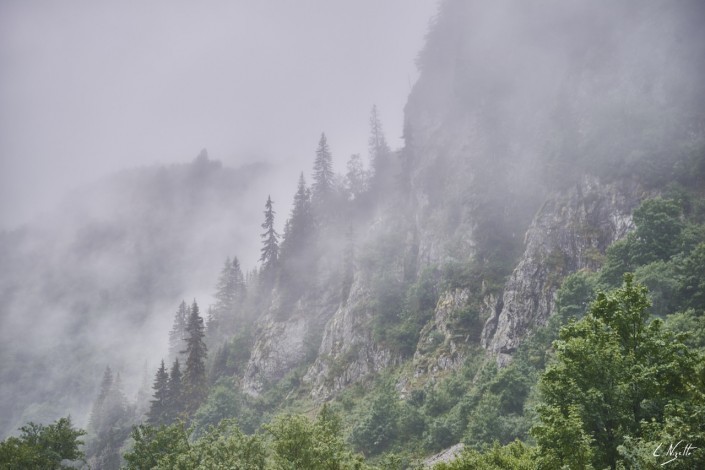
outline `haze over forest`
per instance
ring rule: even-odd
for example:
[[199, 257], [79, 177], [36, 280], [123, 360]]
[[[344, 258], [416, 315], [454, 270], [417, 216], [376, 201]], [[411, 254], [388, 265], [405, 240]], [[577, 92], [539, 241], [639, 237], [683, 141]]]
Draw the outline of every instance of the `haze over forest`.
[[340, 169], [351, 153], [366, 153], [369, 110], [375, 103], [383, 115], [391, 143], [397, 148], [401, 143], [404, 102], [418, 74], [414, 62], [437, 4], [433, 0], [327, 3], [307, 0], [300, 2], [211, 2], [209, 9], [182, 2], [153, 1], [148, 7], [133, 1], [100, 6], [85, 0], [60, 5], [53, 2], [3, 2], [0, 6], [0, 58], [4, 67], [0, 88], [0, 154], [0, 227], [10, 229], [49, 209], [66, 191], [118, 170], [137, 166], [190, 161], [205, 147], [213, 157], [232, 167], [259, 160], [272, 163], [278, 180], [270, 189], [288, 200], [296, 186], [290, 175], [308, 167], [319, 135], [324, 129], [334, 143]]
[[[0, 465], [49, 458], [30, 436], [62, 426], [87, 430], [82, 446], [74, 434], [63, 458], [95, 469], [209, 467], [217, 446], [245, 468], [477, 468], [646, 468], [663, 463], [651, 448], [679, 440], [702, 450], [681, 456], [674, 469], [705, 462], [705, 99], [705, 5], [698, 1], [508, 1], [450, 0], [214, 2], [207, 8], [183, 2], [98, 4], [82, 2], [3, 2], [0, 7], [0, 439]], [[31, 421], [48, 427], [20, 428]]]
[[[259, 255], [261, 214], [265, 199], [270, 193], [282, 214], [287, 213], [299, 171], [309, 172], [321, 131], [327, 132], [336, 155], [336, 169], [343, 172], [346, 159], [355, 152], [366, 156], [370, 109], [376, 104], [384, 115], [390, 142], [400, 146], [404, 103], [418, 72], [413, 64], [436, 6], [433, 1], [354, 2], [335, 6], [319, 2], [215, 2], [207, 9], [184, 2], [154, 2], [148, 8], [133, 1], [101, 6], [81, 1], [63, 5], [47, 2], [3, 2], [0, 6], [0, 55], [4, 77], [0, 83], [0, 207], [5, 275], [0, 283], [9, 300], [2, 309], [3, 354], [38, 353], [40, 358], [85, 344], [94, 368], [82, 372], [95, 377], [66, 394], [78, 419], [87, 413], [102, 368], [109, 363], [122, 370], [131, 394], [141, 385], [143, 369], [154, 366], [165, 347], [174, 308], [184, 298], [196, 298], [209, 305], [222, 260], [236, 254], [245, 269], [255, 268]], [[47, 367], [53, 379], [34, 384], [35, 374], [25, 384], [38, 396], [56, 395], [66, 379], [55, 365], [37, 365], [28, 358], [27, 370]], [[1, 415], [3, 434], [27, 420], [22, 406], [6, 395], [14, 416]], [[47, 411], [28, 411], [30, 418], [65, 414], [64, 403]], [[212, 166], [188, 169], [198, 155], [208, 155]], [[277, 221], [277, 230], [283, 231], [283, 218]]]

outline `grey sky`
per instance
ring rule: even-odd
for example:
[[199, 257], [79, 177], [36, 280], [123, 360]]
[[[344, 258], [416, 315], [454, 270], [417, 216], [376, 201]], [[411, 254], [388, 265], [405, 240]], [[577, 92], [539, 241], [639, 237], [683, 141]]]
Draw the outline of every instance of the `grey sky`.
[[361, 0], [349, 1], [299, 0], [186, 2], [182, 1], [114, 2], [13, 0], [0, 2], [0, 228], [10, 228], [52, 205], [68, 189], [120, 168], [147, 164], [190, 161], [205, 146], [212, 157], [231, 165], [263, 158], [276, 164], [282, 179], [273, 183], [272, 193], [292, 194], [299, 170], [309, 173], [320, 132], [325, 130], [339, 170], [352, 152], [366, 154], [369, 110], [377, 103], [390, 143], [400, 146], [403, 107], [416, 75], [414, 60], [436, 8], [436, 0]]

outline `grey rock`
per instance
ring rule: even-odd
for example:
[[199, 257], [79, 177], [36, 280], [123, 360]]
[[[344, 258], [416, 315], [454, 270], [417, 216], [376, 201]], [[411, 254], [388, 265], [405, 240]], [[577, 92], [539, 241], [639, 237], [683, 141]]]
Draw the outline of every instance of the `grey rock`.
[[505, 364], [521, 342], [535, 327], [545, 324], [553, 311], [556, 291], [564, 277], [581, 269], [598, 270], [605, 251], [610, 244], [622, 238], [633, 228], [631, 212], [647, 194], [636, 184], [628, 181], [606, 184], [591, 176], [586, 176], [575, 186], [550, 198], [539, 211], [526, 234], [524, 253], [505, 286], [501, 300], [492, 316], [486, 321], [482, 334], [482, 345], [496, 355], [500, 365]]
[[303, 380], [312, 386], [311, 396], [316, 400], [323, 401], [329, 399], [346, 386], [372, 374], [399, 363], [401, 359], [389, 350], [375, 343], [372, 336], [371, 321], [374, 312], [370, 307], [371, 296], [367, 281], [362, 272], [358, 272], [347, 301], [341, 305], [325, 326], [323, 336], [316, 360], [308, 370]]

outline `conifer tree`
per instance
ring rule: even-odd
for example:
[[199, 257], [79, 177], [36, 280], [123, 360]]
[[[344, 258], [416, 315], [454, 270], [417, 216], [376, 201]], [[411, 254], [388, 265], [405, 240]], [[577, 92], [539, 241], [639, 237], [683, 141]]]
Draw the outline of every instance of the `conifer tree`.
[[348, 199], [353, 200], [359, 200], [366, 191], [368, 184], [368, 173], [365, 169], [360, 154], [352, 154], [347, 163], [347, 171], [345, 177], [345, 187]]
[[391, 151], [386, 141], [376, 106], [373, 106], [370, 118], [370, 128], [371, 132], [369, 140], [369, 153], [373, 171], [372, 186], [373, 191], [379, 191], [381, 187], [387, 183], [390, 178], [391, 155]]
[[220, 319], [216, 316], [215, 309], [213, 305], [209, 305], [205, 324], [206, 332], [206, 336], [211, 340], [220, 330]]
[[153, 398], [150, 402], [151, 403], [150, 408], [147, 414], [147, 420], [149, 424], [156, 425], [168, 424], [168, 390], [169, 376], [165, 367], [164, 360], [162, 360], [159, 368], [156, 374], [153, 386], [152, 387], [154, 391]]
[[177, 358], [171, 367], [168, 380], [166, 401], [167, 409], [167, 422], [171, 423], [180, 416], [184, 409], [184, 403], [182, 377], [179, 360]]
[[303, 173], [301, 173], [299, 179], [296, 193], [294, 199], [292, 211], [285, 227], [284, 239], [282, 243], [282, 257], [289, 257], [300, 253], [310, 240], [313, 230], [313, 218], [311, 210], [311, 196], [310, 191], [307, 187]]
[[228, 355], [228, 349], [226, 345], [221, 345], [215, 353], [211, 369], [209, 375], [209, 383], [214, 384], [218, 379], [226, 374]]
[[342, 301], [346, 304], [354, 278], [354, 245], [353, 228], [350, 224], [346, 234], [346, 244], [343, 256], [343, 270], [342, 293]]
[[110, 367], [106, 366], [101, 383], [99, 393], [93, 406], [89, 421], [89, 431], [97, 435], [102, 426], [103, 408], [105, 401], [109, 394], [113, 384], [114, 377]]
[[115, 376], [112, 386], [105, 400], [104, 405], [105, 413], [103, 427], [112, 427], [123, 421], [127, 418], [128, 406], [127, 398], [124, 393], [120, 373], [118, 372]]
[[315, 238], [315, 226], [311, 206], [310, 192], [306, 185], [303, 173], [299, 177], [298, 188], [294, 198], [294, 202], [291, 214], [286, 224], [281, 248], [280, 267], [277, 285], [280, 289], [281, 300], [278, 311], [279, 316], [291, 311], [289, 307], [310, 287], [315, 280], [315, 274], [317, 258], [314, 248]]
[[313, 170], [312, 201], [314, 205], [320, 210], [330, 198], [333, 191], [334, 183], [334, 175], [332, 165], [332, 157], [325, 134], [322, 132], [316, 153]]
[[196, 410], [205, 397], [207, 391], [206, 366], [207, 349], [204, 341], [205, 335], [203, 319], [200, 315], [198, 306], [194, 298], [187, 325], [186, 356], [186, 365], [183, 380], [186, 412], [191, 413]]
[[261, 236], [263, 243], [260, 260], [262, 264], [262, 273], [267, 273], [270, 277], [277, 264], [279, 256], [279, 236], [274, 227], [274, 218], [275, 212], [273, 209], [273, 202], [269, 195], [265, 204], [265, 221], [261, 226], [265, 231]]
[[240, 307], [246, 295], [246, 285], [239, 261], [237, 257], [232, 258], [228, 257], [225, 262], [218, 281], [217, 290], [214, 296], [216, 300], [215, 305], [208, 311], [207, 334], [211, 345], [219, 343], [226, 337], [234, 333], [238, 307]]
[[120, 468], [120, 449], [129, 435], [131, 427], [133, 423], [131, 410], [128, 404], [122, 388], [121, 378], [119, 373], [113, 376], [112, 372], [108, 366], [104, 374], [100, 392], [93, 409], [91, 420], [91, 439], [87, 446], [87, 455], [90, 455], [89, 463], [92, 467], [110, 470]]
[[217, 285], [215, 296], [214, 296], [216, 300], [215, 309], [221, 312], [229, 311], [234, 307], [236, 296], [236, 281], [233, 269], [233, 262], [230, 257], [227, 257], [222, 268]]
[[185, 348], [186, 328], [189, 312], [189, 307], [183, 299], [175, 315], [173, 325], [169, 335], [169, 360], [172, 361], [177, 358], [181, 357], [182, 352]]

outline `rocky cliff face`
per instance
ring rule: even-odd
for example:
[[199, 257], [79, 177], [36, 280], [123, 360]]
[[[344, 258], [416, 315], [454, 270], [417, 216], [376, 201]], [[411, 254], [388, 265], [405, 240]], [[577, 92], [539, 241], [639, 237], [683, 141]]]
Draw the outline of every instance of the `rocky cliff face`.
[[241, 382], [241, 387], [244, 392], [252, 396], [257, 396], [270, 386], [274, 385], [291, 371], [302, 366], [315, 357], [324, 324], [330, 317], [335, 308], [337, 298], [325, 293], [319, 297], [305, 296], [298, 300], [290, 309], [282, 308], [280, 296], [275, 291], [272, 296], [272, 303], [267, 314], [260, 319], [257, 325], [255, 342]]
[[285, 376], [287, 372], [299, 365], [306, 357], [308, 345], [306, 343], [308, 332], [311, 327], [311, 320], [299, 315], [285, 321], [278, 321], [270, 316], [261, 322], [259, 334], [244, 374], [242, 386], [243, 391], [253, 396], [259, 395], [267, 385], [274, 384]]
[[499, 304], [485, 325], [482, 334], [482, 345], [496, 355], [500, 364], [506, 363], [518, 345], [535, 327], [545, 324], [553, 310], [555, 294], [563, 278], [569, 274], [582, 269], [594, 270], [598, 268], [605, 251], [610, 244], [626, 235], [632, 227], [631, 212], [646, 195], [644, 190], [634, 183], [627, 181], [604, 184], [594, 177], [586, 176], [579, 184], [550, 198], [539, 211], [526, 234], [524, 253], [506, 285]]
[[[265, 317], [243, 384], [251, 394], [295, 367], [308, 366], [304, 379], [315, 399], [327, 399], [348, 385], [406, 360], [418, 380], [428, 380], [458, 366], [472, 346], [479, 344], [505, 364], [522, 340], [552, 315], [555, 293], [565, 276], [580, 269], [597, 269], [608, 246], [631, 230], [631, 212], [648, 193], [630, 179], [637, 171], [639, 180], [658, 188], [663, 155], [678, 154], [673, 149], [697, 144], [702, 120], [700, 73], [702, 47], [683, 48], [677, 32], [685, 28], [692, 32], [700, 28], [678, 7], [655, 2], [642, 9], [626, 3], [611, 8], [588, 1], [541, 0], [537, 6], [446, 0], [419, 58], [420, 74], [405, 108], [405, 145], [395, 163], [400, 169], [383, 189], [373, 216], [356, 221], [355, 232], [376, 235], [397, 231], [385, 246], [360, 245], [356, 255], [374, 267], [362, 269], [358, 258], [349, 297], [343, 302], [304, 301], [287, 321]], [[415, 354], [404, 359], [374, 338], [373, 323], [380, 313], [374, 301], [382, 271], [408, 288], [426, 267], [441, 270], [450, 265], [480, 273], [482, 282], [442, 291], [430, 321], [421, 329]], [[453, 318], [469, 306], [480, 309], [481, 333], [457, 330]], [[341, 285], [334, 278], [325, 289], [329, 296]]]
[[376, 314], [370, 306], [370, 293], [368, 282], [360, 272], [360, 276], [353, 284], [349, 297], [345, 303], [341, 304], [326, 325], [316, 359], [304, 377], [304, 382], [310, 384], [312, 397], [317, 400], [327, 400], [348, 385], [400, 362], [400, 358], [389, 350], [373, 340], [371, 327], [372, 315]]

